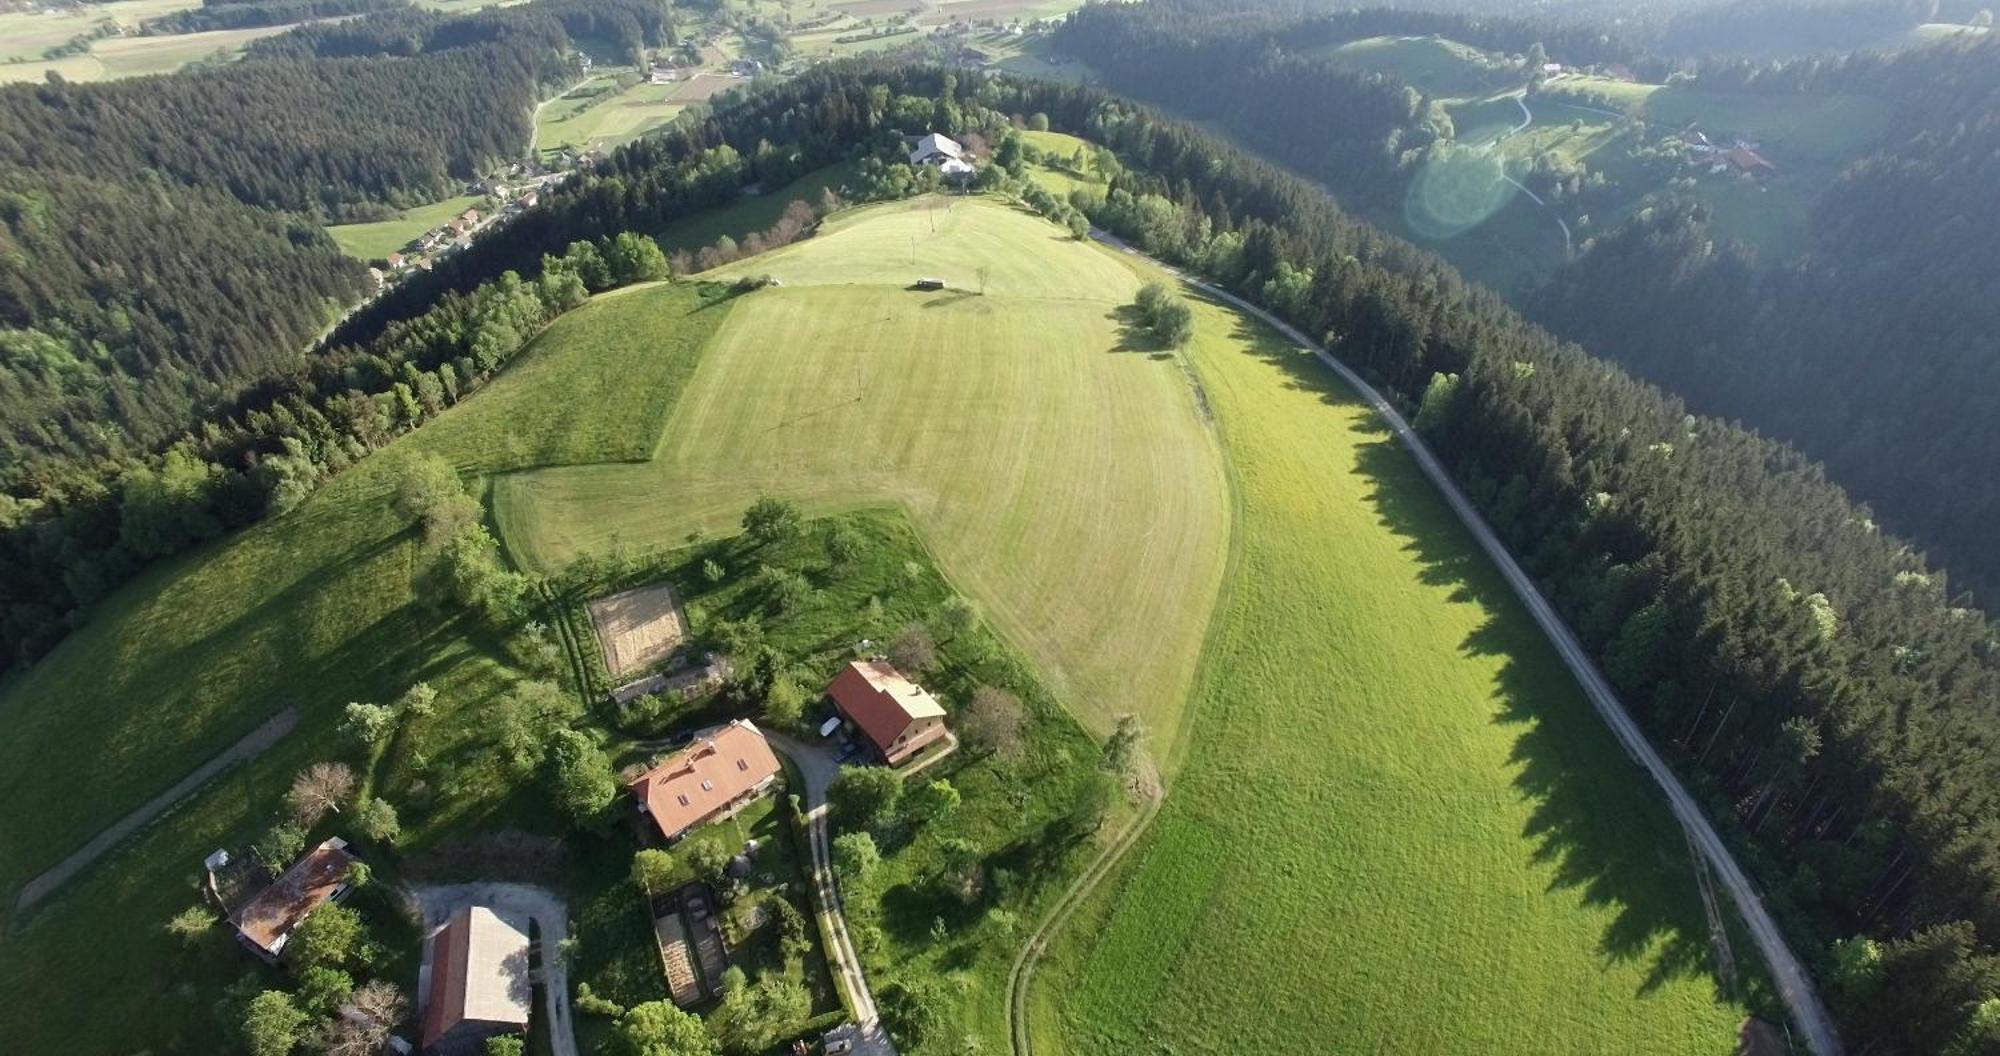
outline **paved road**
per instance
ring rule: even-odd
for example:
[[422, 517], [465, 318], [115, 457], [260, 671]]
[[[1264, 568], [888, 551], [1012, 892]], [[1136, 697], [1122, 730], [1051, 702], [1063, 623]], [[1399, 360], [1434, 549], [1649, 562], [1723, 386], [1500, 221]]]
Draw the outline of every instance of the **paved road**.
[[[469, 905], [482, 905], [503, 912], [526, 915], [535, 922], [541, 943], [540, 972], [547, 1019], [556, 1056], [579, 1056], [574, 1033], [567, 968], [560, 951], [568, 926], [566, 909], [560, 898], [552, 892], [532, 885], [501, 883], [478, 883], [414, 889], [411, 893], [423, 912], [427, 933], [443, 924], [454, 911]], [[417, 1001], [421, 1002], [425, 996], [420, 985]]]
[[24, 910], [67, 882], [115, 846], [230, 767], [260, 754], [292, 731], [300, 719], [295, 708], [287, 707], [221, 753], [213, 757], [164, 792], [158, 794], [99, 833], [60, 863], [24, 884], [18, 896], [16, 910]]
[[[1189, 284], [1266, 322], [1331, 368], [1381, 416], [1494, 563], [1556, 649], [1622, 747], [1660, 787], [1699, 856], [1707, 860], [1737, 906], [1799, 1031], [1818, 1056], [1840, 1056], [1842, 1049], [1830, 1019], [1801, 963], [1791, 950], [1750, 880], [1699, 807], [1649, 742], [1566, 625], [1403, 417], [1365, 380], [1303, 334], [1266, 311], [1226, 291], [1168, 268]], [[1092, 237], [1125, 253], [1143, 255], [1114, 236], [1093, 230]]]
[[826, 791], [838, 773], [839, 763], [830, 750], [766, 729], [766, 738], [797, 765], [806, 786], [803, 793], [811, 849], [814, 899], [827, 920], [827, 957], [854, 1013], [857, 1027], [854, 1050], [855, 1056], [895, 1056], [896, 1050], [883, 1027], [847, 928], [844, 911], [832, 869]]

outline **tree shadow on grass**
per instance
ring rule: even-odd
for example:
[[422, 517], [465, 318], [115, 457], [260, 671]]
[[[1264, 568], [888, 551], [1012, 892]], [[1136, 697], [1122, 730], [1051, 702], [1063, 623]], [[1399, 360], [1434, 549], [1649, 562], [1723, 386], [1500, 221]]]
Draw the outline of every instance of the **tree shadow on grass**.
[[1119, 340], [1113, 347], [1113, 352], [1146, 354], [1150, 359], [1161, 360], [1173, 358], [1173, 353], [1145, 324], [1137, 305], [1125, 304], [1113, 308], [1105, 317], [1117, 327]]
[[[1499, 706], [1491, 721], [1517, 733], [1508, 760], [1511, 784], [1532, 810], [1520, 834], [1531, 846], [1527, 861], [1550, 869], [1549, 895], [1571, 895], [1612, 913], [1596, 951], [1610, 962], [1648, 961], [1639, 994], [1649, 993], [1672, 980], [1713, 973], [1712, 950], [1684, 835], [1643, 771], [1629, 760], [1512, 591], [1431, 483], [1378, 417], [1370, 415], [1352, 469], [1375, 485], [1365, 498], [1383, 526], [1419, 561], [1421, 583], [1447, 589], [1452, 604], [1476, 604], [1490, 615], [1459, 646], [1464, 655], [1501, 659], [1495, 690]], [[1325, 366], [1266, 329], [1244, 320], [1235, 336], [1255, 354], [1285, 369], [1289, 387], [1318, 394], [1329, 405], [1353, 408], [1362, 402]]]

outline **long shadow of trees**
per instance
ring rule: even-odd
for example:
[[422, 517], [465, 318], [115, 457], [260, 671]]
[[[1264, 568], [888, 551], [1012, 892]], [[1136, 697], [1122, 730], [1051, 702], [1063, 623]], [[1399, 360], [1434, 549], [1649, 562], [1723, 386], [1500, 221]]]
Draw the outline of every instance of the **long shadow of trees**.
[[[1487, 617], [1458, 646], [1463, 655], [1499, 659], [1495, 691], [1499, 706], [1491, 721], [1515, 733], [1508, 761], [1511, 785], [1531, 809], [1520, 835], [1532, 847], [1527, 860], [1550, 869], [1549, 894], [1575, 893], [1585, 904], [1611, 911], [1596, 952], [1614, 962], [1650, 961], [1640, 993], [1649, 993], [1672, 979], [1713, 972], [1709, 934], [1684, 838], [1646, 776], [1624, 753], [1582, 694], [1552, 647], [1429, 481], [1380, 420], [1372, 417], [1352, 468], [1375, 485], [1365, 498], [1379, 521], [1420, 564], [1420, 582], [1449, 590], [1452, 602], [1478, 605]], [[1246, 319], [1235, 335], [1251, 352], [1284, 369], [1290, 387], [1316, 394], [1329, 406], [1356, 407], [1361, 400], [1314, 358]]]

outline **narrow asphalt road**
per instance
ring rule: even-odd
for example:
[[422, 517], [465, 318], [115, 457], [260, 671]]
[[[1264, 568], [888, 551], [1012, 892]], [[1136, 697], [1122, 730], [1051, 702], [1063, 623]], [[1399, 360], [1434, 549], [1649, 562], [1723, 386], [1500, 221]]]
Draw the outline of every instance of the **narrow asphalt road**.
[[[1185, 282], [1264, 321], [1331, 368], [1380, 415], [1494, 563], [1555, 648], [1595, 708], [1630, 757], [1642, 767], [1665, 794], [1671, 809], [1685, 828], [1698, 855], [1707, 860], [1734, 901], [1770, 971], [1779, 994], [1812, 1051], [1822, 1056], [1840, 1056], [1842, 1049], [1833, 1025], [1806, 972], [1758, 895], [1756, 888], [1707, 818], [1633, 720], [1579, 642], [1416, 433], [1393, 406], [1354, 371], [1296, 329], [1261, 308], [1233, 294], [1167, 267]], [[1114, 236], [1093, 229], [1092, 238], [1136, 257], [1144, 255]]]
[[[540, 944], [540, 980], [544, 996], [544, 1007], [555, 1056], [579, 1056], [574, 1031], [566, 964], [561, 952], [568, 925], [566, 909], [560, 897], [545, 889], [523, 884], [499, 883], [477, 883], [412, 889], [411, 895], [422, 911], [427, 936], [460, 908], [479, 904], [498, 911], [529, 916], [537, 926]], [[420, 981], [417, 1002], [426, 999]]]
[[300, 716], [295, 708], [286, 707], [232, 745], [94, 836], [76, 851], [48, 870], [25, 883], [17, 896], [16, 911], [24, 910], [60, 887], [131, 835], [234, 765], [256, 757], [290, 733], [297, 726]]
[[816, 904], [826, 920], [828, 962], [846, 995], [858, 1028], [853, 1051], [857, 1056], [895, 1056], [896, 1050], [882, 1024], [850, 936], [837, 884], [831, 865], [829, 812], [825, 793], [839, 772], [839, 761], [825, 748], [767, 729], [765, 737], [797, 766], [806, 786], [803, 791], [812, 861], [812, 885]]

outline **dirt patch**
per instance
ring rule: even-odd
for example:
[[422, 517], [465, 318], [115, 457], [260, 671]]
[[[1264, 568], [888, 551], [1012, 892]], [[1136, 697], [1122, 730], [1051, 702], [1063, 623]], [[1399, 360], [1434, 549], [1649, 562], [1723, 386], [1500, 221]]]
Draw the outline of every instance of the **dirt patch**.
[[1733, 1056], [1787, 1056], [1791, 1049], [1784, 1035], [1771, 1023], [1755, 1017], [1747, 1017], [1740, 1026], [1738, 1043]]
[[669, 584], [659, 583], [626, 591], [590, 602], [587, 608], [609, 672], [614, 677], [657, 664], [666, 659], [686, 639], [687, 630], [679, 599]]

